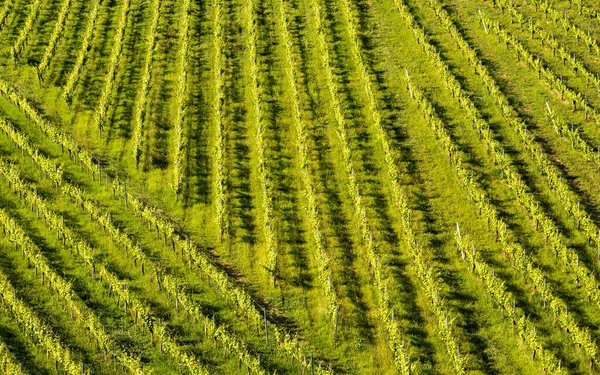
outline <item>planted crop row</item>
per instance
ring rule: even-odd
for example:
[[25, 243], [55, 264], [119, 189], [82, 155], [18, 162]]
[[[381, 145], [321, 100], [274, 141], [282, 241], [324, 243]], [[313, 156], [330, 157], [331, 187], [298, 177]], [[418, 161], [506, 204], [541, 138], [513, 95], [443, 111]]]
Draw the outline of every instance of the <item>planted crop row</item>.
[[133, 154], [136, 166], [138, 166], [141, 153], [142, 144], [144, 136], [144, 124], [146, 120], [147, 102], [147, 97], [149, 92], [152, 75], [152, 66], [155, 47], [156, 49], [156, 33], [160, 11], [160, 0], [153, 0], [151, 7], [152, 14], [151, 19], [150, 29], [147, 33], [147, 45], [144, 63], [142, 70], [141, 82], [134, 106], [133, 121], [134, 137]]
[[[557, 10], [553, 7], [551, 3], [545, 0], [526, 0], [526, 2], [535, 4], [536, 12], [538, 9], [545, 12], [546, 17], [548, 17], [558, 25], [563, 27], [566, 33], [575, 37], [577, 41], [582, 40], [587, 44], [588, 51], [593, 50], [597, 56], [600, 56], [600, 47], [595, 39], [589, 34], [591, 33], [585, 31], [571, 21], [564, 13]], [[501, 3], [508, 1], [509, 0], [496, 0]]]
[[482, 26], [487, 33], [491, 32], [498, 36], [499, 40], [505, 43], [507, 47], [512, 47], [519, 58], [523, 58], [528, 68], [536, 70], [540, 76], [544, 78], [552, 88], [558, 91], [561, 95], [561, 99], [568, 99], [573, 105], [575, 110], [579, 105], [586, 113], [586, 117], [588, 112], [595, 118], [597, 124], [600, 124], [600, 113], [588, 103], [587, 98], [580, 93], [570, 88], [548, 68], [544, 66], [543, 62], [529, 51], [514, 37], [497, 22], [493, 22], [485, 13], [479, 11]]
[[161, 349], [166, 351], [172, 358], [175, 363], [180, 363], [188, 369], [192, 374], [205, 375], [210, 374], [196, 357], [187, 353], [177, 344], [168, 331], [164, 322], [160, 322], [151, 312], [149, 306], [132, 295], [127, 288], [127, 284], [106, 268], [102, 262], [96, 257], [94, 249], [80, 238], [74, 231], [64, 225], [62, 218], [50, 209], [46, 201], [38, 196], [36, 192], [25, 184], [14, 167], [0, 159], [0, 172], [8, 179], [13, 191], [18, 192], [22, 200], [27, 204], [35, 207], [40, 216], [44, 217], [44, 224], [52, 231], [56, 232], [63, 239], [63, 244], [81, 258], [88, 267], [92, 278], [98, 277], [109, 285], [111, 293], [115, 293], [119, 305], [122, 300], [125, 314], [129, 308], [136, 325], [140, 322], [157, 338]]
[[[361, 46], [356, 29], [356, 22], [349, 0], [343, 0], [341, 6], [351, 41], [351, 52], [357, 67], [364, 92], [368, 100], [368, 107], [371, 119], [371, 124], [382, 146], [386, 161], [386, 167], [392, 188], [392, 202], [400, 214], [403, 236], [419, 278], [422, 290], [431, 304], [431, 311], [435, 315], [438, 325], [437, 329], [440, 336], [452, 361], [453, 369], [459, 374], [466, 374], [467, 356], [460, 353], [460, 344], [459, 331], [450, 315], [452, 314], [444, 300], [438, 297], [441, 282], [438, 275], [428, 266], [423, 249], [419, 244], [410, 222], [410, 210], [397, 180], [398, 174], [385, 132], [381, 122], [381, 117], [373, 91], [372, 82], [362, 56]], [[400, 353], [395, 353], [397, 367], [403, 372], [407, 372], [409, 360]], [[393, 321], [386, 325], [393, 340], [398, 338], [398, 330], [393, 328]], [[389, 303], [386, 296], [381, 298], [380, 304], [382, 312], [389, 312]], [[371, 267], [378, 267], [375, 255], [371, 250]], [[376, 284], [381, 294], [385, 295], [381, 279]], [[383, 319], [387, 320], [390, 316], [382, 315]], [[392, 343], [393, 349], [398, 345]]]
[[[102, 210], [97, 204], [85, 197], [83, 191], [62, 179], [56, 186], [62, 194], [82, 207], [82, 212], [87, 211], [91, 220], [95, 220], [104, 230], [105, 235], [107, 233], [118, 248], [123, 247], [128, 257], [131, 252], [135, 267], [139, 261], [143, 273], [145, 265], [151, 274], [155, 275], [158, 283], [163, 286], [168, 295], [174, 295], [176, 308], [181, 305], [189, 316], [197, 322], [208, 321], [209, 317], [203, 313], [201, 308], [193, 302], [191, 298], [182, 286], [185, 282], [171, 275], [165, 268], [148, 257], [142, 249], [141, 245], [135, 243], [131, 236], [123, 232], [113, 224], [111, 214]], [[206, 327], [206, 333], [212, 335], [228, 349], [233, 351], [246, 366], [258, 374], [262, 373], [259, 360], [252, 355], [244, 345], [222, 327], [217, 326], [213, 321]], [[43, 158], [44, 163], [40, 163], [34, 156], [39, 155], [39, 150], [34, 146], [30, 146], [25, 136], [11, 127], [0, 128], [5, 131], [11, 130], [9, 135], [15, 144], [19, 146], [18, 140], [28, 145], [28, 152], [46, 176], [52, 180], [54, 175], [55, 165]], [[21, 179], [15, 175], [11, 179], [17, 182]], [[15, 169], [7, 169], [7, 172], [16, 173]], [[25, 194], [26, 187], [18, 191]], [[1, 118], [0, 125], [7, 123]], [[30, 190], [29, 195], [33, 194]]]
[[14, 3], [14, 0], [6, 0], [3, 5], [1, 10], [0, 11], [0, 27], [4, 28], [6, 21], [6, 20], [10, 14], [10, 12]]
[[19, 33], [15, 42], [12, 46], [10, 53], [14, 62], [19, 58], [22, 51], [30, 35], [35, 22], [39, 13], [43, 0], [36, 0], [30, 5], [30, 9], [27, 13], [27, 17], [24, 26]]
[[[598, 349], [587, 329], [582, 329], [573, 317], [573, 313], [569, 316], [567, 304], [561, 299], [553, 294], [551, 287], [547, 285], [545, 276], [531, 261], [524, 248], [510, 240], [505, 221], [500, 218], [495, 205], [490, 204], [489, 197], [477, 182], [476, 177], [463, 166], [464, 162], [455, 143], [445, 129], [443, 123], [437, 116], [431, 103], [424, 95], [420, 88], [413, 83], [407, 72], [406, 77], [407, 86], [411, 96], [418, 105], [429, 126], [442, 144], [442, 149], [449, 157], [451, 164], [454, 168], [463, 188], [469, 195], [480, 212], [487, 220], [487, 225], [496, 236], [502, 245], [504, 253], [510, 256], [517, 269], [534, 284], [536, 290], [548, 304], [553, 316], [565, 330], [574, 333], [569, 335], [569, 339], [576, 344], [581, 345], [587, 357], [591, 360], [595, 360]], [[588, 295], [593, 294], [595, 280], [589, 272], [585, 274], [586, 280], [581, 283]], [[550, 233], [550, 240], [554, 242], [560, 241]], [[514, 175], [509, 178], [505, 172], [505, 180], [514, 180]], [[568, 260], [561, 259], [565, 264]], [[579, 270], [584, 267], [575, 267]]]
[[0, 296], [2, 299], [1, 308], [13, 316], [22, 331], [36, 341], [41, 347], [46, 348], [47, 352], [61, 365], [65, 373], [71, 375], [81, 375], [83, 367], [82, 363], [73, 357], [73, 354], [70, 349], [61, 343], [59, 339], [45, 323], [20, 299], [16, 295], [15, 289], [10, 283], [4, 272], [0, 271]]
[[[269, 171], [264, 151], [263, 116], [261, 109], [259, 85], [258, 82], [258, 72], [256, 42], [255, 13], [255, 4], [253, 0], [246, 0], [244, 3], [245, 25], [247, 36], [246, 43], [250, 82], [249, 92], [251, 107], [250, 115], [256, 127], [256, 133], [255, 138], [257, 151], [258, 167], [257, 173], [261, 187], [262, 199], [262, 204], [260, 208], [262, 215], [262, 228], [267, 254], [277, 254], [277, 244], [273, 221], [272, 198], [272, 188]], [[270, 270], [271, 274], [276, 274], [278, 270]]]
[[517, 334], [529, 347], [532, 352], [532, 359], [538, 358], [542, 364], [545, 373], [554, 374], [565, 374], [566, 372], [562, 369], [556, 356], [550, 349], [544, 348], [537, 338], [537, 332], [535, 326], [523, 311], [516, 309], [513, 295], [507, 289], [504, 282], [498, 277], [496, 277], [495, 271], [486, 263], [469, 238], [460, 234], [460, 230], [457, 223], [457, 232], [455, 238], [458, 250], [463, 260], [469, 264], [472, 270], [481, 280], [486, 290], [496, 305], [502, 309], [502, 315], [505, 320], [511, 321], [516, 330]]
[[[191, 259], [201, 272], [206, 275], [218, 285], [221, 293], [238, 306], [239, 310], [248, 320], [251, 324], [259, 325], [263, 322], [265, 311], [262, 303], [258, 302], [243, 288], [228, 276], [219, 266], [214, 263], [206, 252], [186, 235], [180, 233], [172, 222], [158, 215], [156, 208], [148, 205], [127, 189], [127, 184], [115, 177], [111, 182], [114, 193], [124, 198], [126, 206], [135, 210], [159, 232], [163, 234], [165, 241], [171, 242], [172, 246], [182, 250], [185, 256]], [[43, 118], [40, 114], [30, 103], [5, 81], [0, 79], [0, 92], [4, 94], [7, 99], [22, 110], [24, 114], [34, 122], [51, 141], [65, 149], [87, 169], [93, 175], [97, 169], [97, 163], [87, 149], [81, 147], [74, 142], [73, 138], [61, 132], [51, 123]], [[309, 368], [310, 362], [306, 360], [305, 349], [297, 339], [273, 323], [269, 328], [270, 336], [274, 338], [280, 349], [304, 367]], [[321, 364], [315, 363], [315, 374], [329, 374], [332, 373]]]
[[71, 7], [71, 0], [63, 0], [56, 23], [49, 40], [48, 44], [40, 61], [37, 67], [37, 71], [38, 77], [41, 77], [50, 63], [50, 61], [55, 52], [57, 45], [65, 24], [67, 16]]
[[[478, 57], [475, 51], [461, 35], [446, 11], [438, 4], [436, 0], [432, 0], [430, 3], [441, 22], [455, 41], [475, 71], [481, 78], [485, 86], [501, 110], [503, 116], [524, 144], [524, 148], [534, 161], [560, 203], [563, 210], [574, 217], [590, 242], [594, 242], [600, 247], [599, 229], [584, 208], [580, 207], [579, 196], [571, 190], [568, 184], [564, 182], [560, 171], [543, 151], [542, 146], [536, 141], [534, 136], [528, 131], [527, 126], [519, 117], [518, 113], [509, 103], [508, 99], [489, 72], [487, 68]], [[459, 102], [466, 102], [470, 100], [465, 92], [459, 89], [459, 85], [449, 78], [444, 80], [448, 82]], [[492, 134], [487, 131], [481, 135], [492, 138]], [[442, 58], [434, 58], [434, 64], [438, 62]], [[445, 67], [444, 71], [449, 71]]]
[[176, 102], [175, 116], [173, 122], [175, 126], [173, 161], [173, 178], [172, 185], [177, 194], [180, 192], [183, 170], [183, 162], [185, 159], [185, 147], [187, 143], [183, 126], [188, 91], [187, 84], [188, 55], [189, 39], [189, 31], [190, 23], [189, 18], [190, 0], [182, 0], [182, 5], [179, 34], [179, 46], [176, 57], [177, 65], [177, 74], [175, 90]]
[[[215, 172], [214, 187], [214, 194], [216, 213], [217, 226], [219, 229], [219, 242], [222, 242], [228, 226], [227, 211], [227, 204], [225, 194], [227, 183], [224, 172], [224, 135], [222, 119], [223, 85], [223, 76], [224, 65], [222, 48], [224, 44], [221, 25], [223, 21], [221, 16], [222, 8], [221, 0], [212, 0], [213, 16], [212, 44], [213, 48], [212, 71], [214, 78], [214, 96], [212, 100], [211, 107], [212, 120], [215, 132], [215, 141], [214, 167]], [[273, 268], [268, 269], [276, 269], [276, 260]], [[272, 266], [271, 261], [269, 261], [268, 267]]]
[[8, 375], [26, 375], [26, 372], [22, 368], [20, 364], [16, 361], [12, 354], [8, 349], [6, 345], [3, 341], [0, 341], [0, 370], [3, 374]]
[[91, 11], [87, 23], [85, 31], [83, 35], [83, 41], [78, 53], [75, 63], [67, 78], [64, 88], [63, 95], [69, 104], [72, 100], [73, 92], [79, 80], [81, 72], [85, 62], [85, 60], [90, 49], [90, 44], [97, 19], [100, 6], [101, 0], [93, 0]]
[[121, 6], [121, 11], [118, 22], [114, 42], [108, 62], [108, 69], [105, 83], [103, 87], [97, 108], [94, 114], [94, 120], [99, 129], [101, 134], [104, 127], [105, 119], [112, 96], [113, 87], [117, 72], [116, 70], [119, 63], [122, 50], [122, 46], [127, 22], [127, 17], [129, 12], [130, 0], [124, 0]]
[[[23, 257], [27, 259], [28, 263], [40, 273], [42, 280], [47, 280], [47, 286], [50, 292], [56, 292], [56, 296], [63, 301], [65, 306], [70, 310], [70, 315], [73, 321], [87, 329], [96, 340], [99, 349], [103, 350], [106, 359], [107, 353], [113, 353], [121, 364], [127, 368], [133, 374], [144, 374], [149, 372], [142, 370], [139, 358], [135, 358], [121, 350], [117, 350], [117, 346], [106, 332], [104, 327], [97, 316], [82, 303], [74, 299], [74, 292], [70, 283], [54, 271], [42, 253], [22, 229], [17, 225], [16, 220], [5, 211], [0, 208], [0, 222], [5, 236], [15, 243], [15, 251], [20, 250]], [[1, 172], [12, 185], [21, 183], [15, 169], [0, 161]], [[34, 204], [29, 205], [32, 210], [36, 210], [38, 201]], [[22, 191], [22, 189], [14, 188], [14, 190]]]

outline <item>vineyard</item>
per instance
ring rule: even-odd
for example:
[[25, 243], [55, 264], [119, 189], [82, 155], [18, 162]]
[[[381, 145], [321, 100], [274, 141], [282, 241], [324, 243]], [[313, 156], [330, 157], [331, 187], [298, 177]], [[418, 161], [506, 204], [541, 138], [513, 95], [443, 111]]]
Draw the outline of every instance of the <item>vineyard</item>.
[[194, 374], [409, 375], [491, 374], [600, 374], [600, 4], [587, 0], [0, 0], [0, 205], [0, 374]]

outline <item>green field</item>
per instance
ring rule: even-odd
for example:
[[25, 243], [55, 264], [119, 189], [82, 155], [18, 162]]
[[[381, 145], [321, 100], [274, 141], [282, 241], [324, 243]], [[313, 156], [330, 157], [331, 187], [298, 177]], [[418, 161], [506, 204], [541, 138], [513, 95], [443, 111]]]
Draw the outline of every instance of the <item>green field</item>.
[[600, 4], [589, 0], [0, 0], [0, 374], [376, 374], [600, 374]]

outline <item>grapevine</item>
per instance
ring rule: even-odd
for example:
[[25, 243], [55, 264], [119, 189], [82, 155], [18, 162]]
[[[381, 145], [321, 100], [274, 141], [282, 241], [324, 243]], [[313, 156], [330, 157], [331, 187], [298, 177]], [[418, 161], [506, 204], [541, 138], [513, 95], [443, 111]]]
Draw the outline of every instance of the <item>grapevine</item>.
[[[134, 374], [144, 374], [149, 372], [142, 370], [139, 358], [134, 358], [120, 350], [116, 351], [116, 345], [109, 336], [105, 333], [105, 329], [97, 316], [84, 305], [73, 298], [74, 293], [71, 284], [53, 270], [47, 260], [32, 241], [16, 223], [16, 220], [5, 211], [0, 208], [0, 222], [5, 236], [15, 243], [15, 249], [19, 248], [22, 254], [33, 267], [45, 277], [49, 289], [56, 292], [57, 298], [62, 299], [70, 311], [71, 317], [77, 322], [84, 325], [95, 338], [98, 347], [106, 353], [117, 353], [118, 360]], [[6, 178], [13, 184], [23, 184], [16, 175], [16, 171], [0, 160], [1, 174], [9, 173], [11, 176]], [[37, 205], [31, 205], [32, 210]]]
[[12, 354], [8, 349], [6, 345], [3, 341], [0, 341], [0, 370], [3, 374], [8, 375], [16, 375], [27, 374], [21, 369], [21, 365], [17, 363]]
[[63, 0], [55, 26], [52, 33], [48, 44], [45, 50], [40, 62], [37, 67], [37, 71], [38, 77], [41, 77], [50, 63], [50, 60], [54, 54], [60, 37], [65, 25], [66, 19], [68, 14], [71, 7], [71, 0]]
[[68, 348], [64, 346], [48, 326], [20, 299], [16, 295], [14, 287], [12, 286], [4, 272], [0, 271], [0, 295], [3, 301], [0, 308], [12, 315], [22, 330], [37, 341], [40, 346], [44, 347], [63, 368], [65, 372], [70, 375], [81, 375], [82, 364], [73, 357], [73, 353]]
[[[448, 156], [451, 164], [454, 168], [462, 186], [467, 192], [476, 206], [488, 221], [488, 226], [496, 235], [503, 247], [503, 251], [510, 256], [516, 266], [534, 285], [545, 301], [549, 301], [549, 307], [555, 317], [564, 328], [577, 333], [569, 335], [569, 339], [575, 343], [582, 346], [589, 359], [594, 360], [598, 352], [597, 346], [592, 340], [590, 335], [575, 322], [572, 314], [568, 315], [564, 312], [568, 311], [566, 303], [552, 293], [550, 286], [546, 284], [544, 275], [538, 268], [534, 267], [524, 249], [519, 245], [511, 241], [504, 220], [500, 218], [495, 205], [490, 205], [488, 196], [471, 173], [463, 166], [464, 162], [452, 138], [445, 129], [443, 123], [436, 114], [432, 105], [418, 86], [413, 83], [407, 71], [406, 78], [407, 86], [412, 98], [418, 105], [428, 124], [442, 144], [442, 148]], [[577, 271], [586, 268], [579, 265], [577, 259], [577, 267], [575, 271], [582, 279], [582, 283], [588, 295], [592, 295], [596, 281], [589, 271], [581, 272]], [[572, 267], [569, 256], [573, 254], [567, 251], [561, 241], [550, 232], [550, 240], [555, 250], [561, 247], [561, 261]], [[517, 188], [522, 195], [525, 191], [520, 180], [516, 180], [515, 174], [510, 168], [506, 167], [505, 180], [509, 182], [516, 182]], [[509, 164], [506, 159], [496, 161], [500, 166]]]
[[[165, 240], [170, 241], [173, 247], [181, 250], [185, 256], [192, 259], [192, 263], [205, 275], [215, 282], [219, 289], [225, 296], [239, 307], [239, 312], [245, 315], [250, 323], [260, 327], [264, 317], [263, 303], [257, 301], [244, 289], [227, 275], [218, 265], [214, 263], [204, 249], [193, 241], [186, 235], [181, 234], [172, 222], [157, 215], [156, 208], [149, 206], [135, 195], [131, 190], [126, 188], [126, 184], [116, 177], [110, 183], [114, 193], [124, 198], [130, 207], [138, 212], [141, 217], [163, 234]], [[45, 119], [27, 100], [5, 81], [0, 78], [0, 93], [4, 94], [7, 100], [19, 107], [20, 110], [30, 118], [51, 141], [66, 149], [74, 160], [79, 159], [80, 163], [93, 175], [97, 167], [97, 163], [87, 149], [81, 147], [74, 142], [73, 138], [58, 130], [55, 125]], [[305, 350], [298, 339], [276, 325], [271, 323], [269, 330], [280, 348], [296, 362], [308, 368], [311, 363], [305, 354]], [[315, 363], [314, 368], [317, 375], [333, 373], [319, 363]]]
[[68, 102], [72, 101], [73, 92], [77, 84], [88, 53], [90, 44], [97, 19], [101, 0], [93, 0], [92, 5], [92, 9], [88, 19], [83, 38], [83, 41], [78, 53], [74, 67], [69, 74], [64, 87], [63, 95]]
[[186, 141], [183, 125], [184, 120], [188, 88], [187, 87], [187, 80], [189, 35], [189, 16], [190, 0], [182, 0], [182, 12], [180, 29], [179, 34], [179, 47], [177, 51], [177, 77], [175, 93], [176, 97], [176, 109], [174, 122], [175, 126], [175, 134], [173, 160], [173, 180], [172, 185], [177, 194], [180, 193], [183, 170], [183, 164]]
[[[216, 144], [214, 163], [215, 176], [214, 185], [214, 197], [215, 201], [217, 226], [219, 229], [219, 242], [223, 242], [224, 235], [226, 234], [228, 225], [227, 216], [227, 204], [225, 194], [227, 181], [223, 172], [224, 166], [224, 136], [222, 117], [223, 87], [223, 72], [224, 66], [222, 48], [224, 44], [221, 25], [222, 21], [221, 15], [222, 7], [221, 0], [212, 0], [213, 18], [212, 44], [213, 48], [212, 73], [215, 79], [214, 86], [214, 95], [211, 106], [212, 114], [212, 121], [214, 125]], [[269, 269], [276, 270], [276, 264], [269, 263]]]
[[30, 34], [39, 13], [43, 0], [34, 0], [34, 2], [30, 4], [30, 10], [27, 15], [24, 26], [19, 33], [15, 42], [12, 46], [10, 53], [13, 61], [16, 61], [20, 56]]
[[116, 76], [116, 70], [120, 60], [122, 49], [122, 47], [130, 4], [130, 0], [123, 0], [123, 4], [121, 6], [121, 11], [115, 37], [108, 64], [108, 70], [106, 76], [106, 80], [102, 90], [101, 96], [94, 115], [95, 122], [99, 129], [101, 135], [105, 123], [107, 112], [112, 96], [113, 87]]
[[156, 49], [156, 32], [158, 24], [158, 20], [160, 15], [160, 0], [152, 0], [152, 17], [150, 29], [147, 35], [147, 48], [142, 73], [141, 84], [134, 106], [133, 124], [134, 134], [134, 140], [133, 153], [136, 167], [138, 166], [141, 152], [143, 138], [144, 124], [146, 120], [147, 102], [147, 97], [149, 93], [150, 83], [152, 76], [152, 66], [155, 47]]

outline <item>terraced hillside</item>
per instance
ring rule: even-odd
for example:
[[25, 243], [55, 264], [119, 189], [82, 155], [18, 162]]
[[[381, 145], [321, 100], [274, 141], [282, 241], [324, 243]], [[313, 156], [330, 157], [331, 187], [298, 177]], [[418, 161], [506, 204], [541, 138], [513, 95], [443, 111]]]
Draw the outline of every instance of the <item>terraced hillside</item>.
[[589, 0], [0, 0], [0, 374], [432, 374], [600, 374], [600, 4]]

